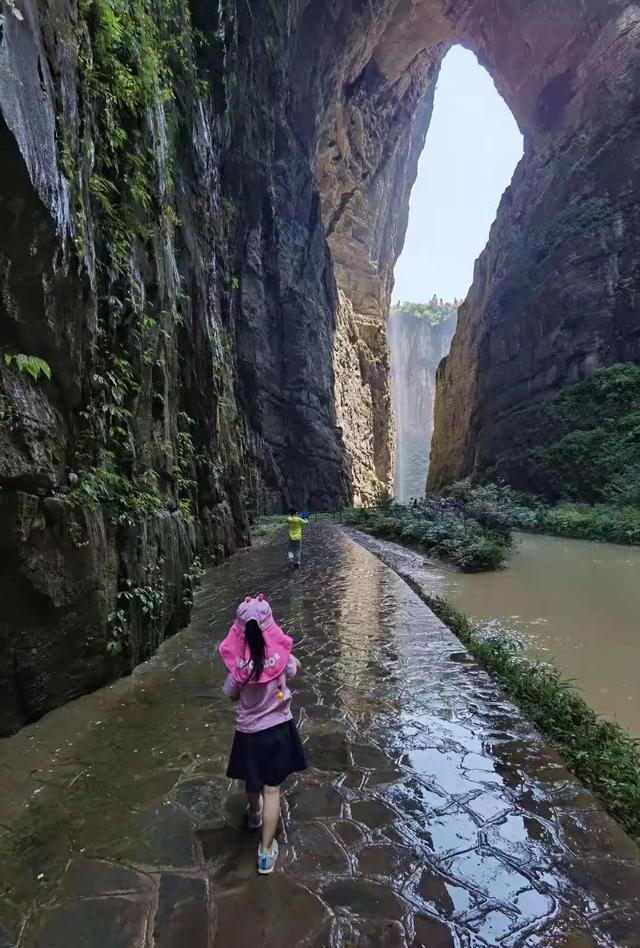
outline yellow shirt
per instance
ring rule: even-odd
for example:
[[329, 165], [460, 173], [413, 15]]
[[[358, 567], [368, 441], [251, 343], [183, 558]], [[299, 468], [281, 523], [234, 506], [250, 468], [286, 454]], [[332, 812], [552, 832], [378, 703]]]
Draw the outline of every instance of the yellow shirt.
[[289, 539], [293, 541], [302, 540], [302, 526], [308, 522], [296, 516], [289, 516], [287, 519], [288, 531]]

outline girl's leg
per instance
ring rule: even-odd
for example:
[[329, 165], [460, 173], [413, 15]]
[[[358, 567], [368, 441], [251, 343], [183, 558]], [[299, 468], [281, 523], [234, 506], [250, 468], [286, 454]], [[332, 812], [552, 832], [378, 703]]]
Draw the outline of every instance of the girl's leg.
[[249, 809], [254, 812], [259, 812], [261, 803], [260, 797], [261, 797], [260, 793], [251, 793], [247, 790], [247, 796]]
[[276, 835], [280, 814], [280, 788], [265, 785], [263, 789], [263, 812], [262, 835], [262, 852], [270, 852]]
[[247, 798], [248, 802], [247, 809], [247, 825], [250, 830], [256, 830], [260, 828], [262, 824], [262, 801], [260, 792], [249, 792], [247, 789]]

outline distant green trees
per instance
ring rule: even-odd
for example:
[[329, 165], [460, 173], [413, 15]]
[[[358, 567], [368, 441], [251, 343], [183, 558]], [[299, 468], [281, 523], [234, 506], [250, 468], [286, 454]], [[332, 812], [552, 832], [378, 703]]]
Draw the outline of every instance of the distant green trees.
[[453, 302], [443, 300], [434, 294], [429, 303], [403, 302], [396, 303], [392, 306], [391, 312], [405, 315], [412, 318], [428, 320], [432, 325], [436, 325], [444, 321], [457, 315], [457, 311], [462, 301], [455, 298]]

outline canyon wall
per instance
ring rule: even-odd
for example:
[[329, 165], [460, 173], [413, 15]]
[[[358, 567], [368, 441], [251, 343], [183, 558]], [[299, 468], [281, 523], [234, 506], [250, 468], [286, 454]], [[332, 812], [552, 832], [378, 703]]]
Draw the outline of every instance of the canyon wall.
[[[640, 360], [640, 9], [636, 3], [601, 3], [530, 4], [526, 12], [527, 27], [520, 38], [498, 24], [486, 22], [478, 49], [495, 75], [525, 134], [525, 155], [501, 204], [487, 247], [477, 263], [473, 285], [460, 315], [451, 353], [439, 371], [435, 426], [428, 485], [435, 489], [471, 472], [504, 478], [522, 489], [543, 489], [532, 471], [518, 463], [532, 407], [605, 365]], [[555, 433], [538, 429], [535, 442], [542, 445]], [[542, 46], [546, 51], [544, 62], [538, 58]]]
[[[364, 103], [373, 88], [362, 70], [376, 41], [375, 11], [322, 3], [210, 3], [206, 0], [17, 0], [0, 4], [0, 265], [3, 285], [0, 328], [0, 586], [6, 606], [0, 619], [0, 734], [9, 733], [48, 710], [129, 670], [188, 619], [200, 558], [223, 557], [248, 540], [251, 517], [292, 503], [321, 509], [388, 495], [392, 485], [392, 436], [385, 315], [393, 264], [402, 237], [408, 194], [430, 114], [435, 73], [421, 57], [408, 66], [402, 88], [383, 90], [377, 104], [388, 122], [352, 161], [379, 167], [377, 218], [346, 204], [341, 186], [331, 189], [337, 102], [351, 82], [350, 98]], [[359, 216], [373, 255], [352, 286], [343, 222]]]
[[[362, 330], [369, 335], [388, 305], [392, 265], [402, 244], [413, 164], [402, 159], [424, 139], [435, 81], [443, 54], [455, 42], [470, 47], [489, 70], [524, 134], [525, 154], [504, 197], [486, 250], [477, 264], [473, 286], [461, 313], [452, 351], [440, 373], [429, 481], [434, 489], [467, 474], [489, 470], [526, 487], [526, 474], [511, 463], [510, 444], [520, 427], [520, 413], [605, 364], [638, 359], [638, 278], [639, 30], [640, 8], [627, 0], [569, 0], [561, 5], [547, 0], [399, 0], [370, 5], [332, 4], [322, 26], [337, 24], [344, 55], [333, 62], [344, 74], [321, 116], [316, 174], [338, 286], [352, 302], [356, 323], [364, 313]], [[384, 368], [384, 332], [368, 347]], [[374, 413], [388, 412], [388, 398], [369, 400]], [[375, 426], [390, 431], [390, 425], [376, 417]], [[346, 449], [352, 434], [344, 430]], [[392, 190], [401, 200], [388, 201]], [[358, 434], [366, 420], [359, 416]]]
[[424, 495], [433, 425], [437, 368], [448, 352], [455, 331], [457, 312], [438, 319], [435, 313], [432, 318], [408, 307], [391, 307], [388, 323], [388, 333], [391, 355], [392, 397], [396, 428], [395, 483], [394, 496], [404, 504], [412, 498], [420, 498]]
[[291, 11], [182, 0], [120, 3], [67, 0], [3, 0], [0, 9], [0, 258], [2, 286], [0, 329], [0, 585], [4, 606], [0, 620], [0, 735], [133, 667], [187, 620], [201, 557], [221, 558], [249, 539], [249, 519], [260, 510], [281, 510], [284, 503], [335, 507], [350, 500], [351, 489], [334, 402], [333, 354], [337, 291], [316, 189], [310, 172], [314, 113], [288, 112], [297, 49], [290, 32]]
[[[187, 621], [198, 569], [197, 552], [223, 556], [248, 536], [247, 499], [257, 485], [249, 460], [264, 449], [240, 410], [232, 360], [234, 316], [233, 261], [222, 235], [220, 178], [212, 142], [217, 117], [213, 104], [206, 110], [199, 96], [193, 31], [187, 13], [175, 4], [156, 24], [140, 3], [111, 23], [102, 4], [31, 0], [2, 5], [0, 60], [0, 266], [2, 272], [0, 398], [0, 585], [4, 606], [0, 623], [0, 734], [6, 734], [53, 707], [124, 672], [154, 651], [161, 639]], [[49, 369], [36, 378], [27, 370], [37, 356]]]
[[0, 0], [0, 546], [3, 611], [0, 621], [0, 733], [9, 733], [26, 721], [130, 668], [187, 619], [200, 556], [222, 557], [247, 540], [252, 516], [290, 502], [319, 508], [375, 500], [392, 492], [393, 436], [386, 323], [395, 261], [403, 245], [411, 187], [429, 123], [440, 61], [452, 42], [465, 42], [486, 62], [526, 136], [526, 156], [503, 203], [441, 379], [431, 478], [436, 486], [500, 455], [518, 418], [514, 412], [610, 358], [638, 358], [638, 7], [623, 0], [532, 0], [225, 0], [220, 4], [202, 0]]

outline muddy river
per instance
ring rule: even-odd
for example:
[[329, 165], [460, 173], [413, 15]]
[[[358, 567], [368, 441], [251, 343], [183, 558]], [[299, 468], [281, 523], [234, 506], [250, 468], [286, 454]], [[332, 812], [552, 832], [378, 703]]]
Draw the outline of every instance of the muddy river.
[[441, 575], [442, 594], [474, 618], [494, 621], [516, 633], [525, 643], [528, 654], [554, 661], [568, 677], [575, 679], [588, 703], [602, 714], [617, 720], [640, 738], [640, 548], [524, 534], [517, 537], [517, 547], [508, 569], [496, 573], [464, 575], [443, 571]]

